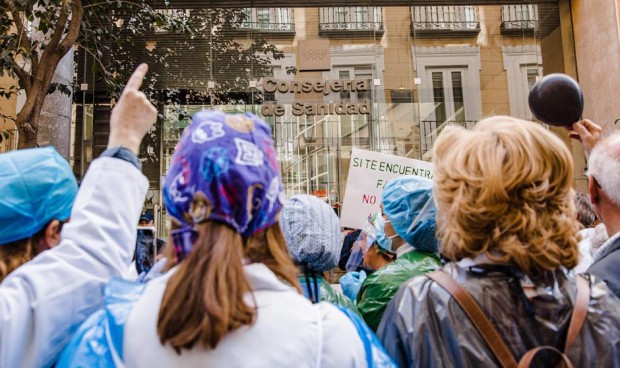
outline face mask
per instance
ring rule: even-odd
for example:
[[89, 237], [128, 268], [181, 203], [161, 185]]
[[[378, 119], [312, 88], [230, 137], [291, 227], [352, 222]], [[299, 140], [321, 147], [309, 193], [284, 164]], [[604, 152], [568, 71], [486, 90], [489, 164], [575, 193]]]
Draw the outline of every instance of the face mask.
[[388, 237], [385, 232], [385, 224], [390, 222], [390, 220], [385, 220], [383, 216], [378, 216], [374, 223], [375, 231], [375, 237], [378, 244], [384, 249], [388, 251], [392, 252], [392, 239], [393, 239], [399, 236], [396, 234]]

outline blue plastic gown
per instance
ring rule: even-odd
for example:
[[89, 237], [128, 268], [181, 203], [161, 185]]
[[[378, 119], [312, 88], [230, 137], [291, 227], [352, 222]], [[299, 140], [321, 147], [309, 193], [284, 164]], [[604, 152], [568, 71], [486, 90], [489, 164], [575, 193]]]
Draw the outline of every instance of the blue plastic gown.
[[[135, 302], [140, 298], [146, 285], [121, 279], [112, 279], [105, 289], [104, 295], [105, 299], [104, 308], [94, 314], [81, 326], [63, 351], [57, 364], [56, 368], [94, 367], [101, 368], [122, 366], [123, 358], [123, 344], [124, 326]], [[365, 348], [368, 368], [386, 368], [397, 367], [374, 334], [356, 313], [344, 307], [338, 307], [348, 317], [356, 328]]]
[[116, 367], [123, 360], [123, 342], [124, 326], [135, 302], [139, 299], [146, 285], [117, 278], [113, 278], [107, 285], [104, 292], [104, 309], [97, 311], [82, 324], [62, 353], [56, 366], [57, 368], [84, 367]]

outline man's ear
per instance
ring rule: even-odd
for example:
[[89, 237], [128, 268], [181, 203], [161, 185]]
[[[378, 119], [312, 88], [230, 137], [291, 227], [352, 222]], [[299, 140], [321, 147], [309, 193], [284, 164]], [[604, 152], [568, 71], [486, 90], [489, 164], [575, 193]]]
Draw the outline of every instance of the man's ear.
[[590, 197], [590, 202], [594, 205], [598, 203], [600, 199], [600, 186], [596, 180], [593, 176], [588, 176], [589, 193]]
[[60, 236], [62, 225], [60, 221], [55, 219], [50, 222], [47, 226], [45, 230], [44, 236], [41, 240], [43, 249], [49, 249], [54, 247], [60, 243]]

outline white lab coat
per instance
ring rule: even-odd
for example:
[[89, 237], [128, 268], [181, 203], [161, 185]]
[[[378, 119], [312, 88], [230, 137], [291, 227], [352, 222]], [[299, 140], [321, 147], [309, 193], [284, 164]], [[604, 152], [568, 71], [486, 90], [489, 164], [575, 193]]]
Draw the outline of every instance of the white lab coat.
[[112, 276], [123, 275], [131, 261], [136, 241], [136, 228], [148, 186], [148, 181], [141, 172], [130, 163], [114, 158], [107, 157], [94, 160], [83, 181], [72, 210], [70, 222], [64, 225], [59, 246], [41, 254], [6, 277], [0, 285], [0, 368], [29, 367], [43, 367], [51, 365], [80, 324], [95, 311], [102, 307], [102, 287]]
[[[168, 281], [175, 269], [161, 277], [150, 281], [139, 301], [135, 304], [125, 326], [123, 352], [126, 367], [291, 367], [301, 368], [305, 367], [342, 368], [367, 366], [364, 347], [356, 329], [348, 317], [331, 304], [325, 302], [313, 305], [293, 288], [280, 281], [272, 271], [262, 264], [252, 264], [243, 267], [251, 287], [258, 309], [255, 325], [244, 327], [228, 333], [213, 350], [196, 346], [190, 350], [183, 350], [180, 356], [170, 347], [161, 345], [156, 329], [158, 315], [162, 298]], [[248, 295], [247, 302], [251, 303], [253, 299]]]

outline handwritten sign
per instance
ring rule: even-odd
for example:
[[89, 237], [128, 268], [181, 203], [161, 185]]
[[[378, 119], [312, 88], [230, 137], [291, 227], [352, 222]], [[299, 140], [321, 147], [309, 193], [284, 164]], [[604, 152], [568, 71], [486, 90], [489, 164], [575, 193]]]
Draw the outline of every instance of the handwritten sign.
[[381, 197], [383, 189], [389, 180], [406, 175], [415, 175], [426, 178], [432, 179], [432, 163], [409, 158], [353, 148], [343, 203], [341, 218], [342, 226], [360, 229], [369, 215], [380, 211]]

